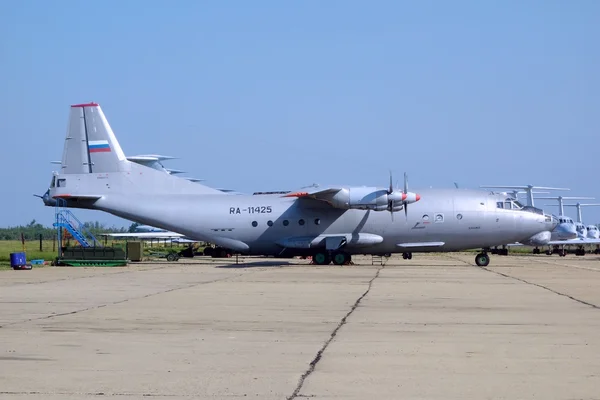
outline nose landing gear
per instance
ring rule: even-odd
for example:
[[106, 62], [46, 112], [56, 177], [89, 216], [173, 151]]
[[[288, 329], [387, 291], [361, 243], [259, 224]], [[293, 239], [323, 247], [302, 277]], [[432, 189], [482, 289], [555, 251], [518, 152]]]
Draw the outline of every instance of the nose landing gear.
[[475, 258], [476, 265], [480, 267], [485, 267], [489, 265], [490, 259], [489, 254], [488, 256], [487, 252], [482, 252], [478, 254], [477, 255]]
[[407, 260], [408, 258], [408, 260], [412, 259], [412, 252], [405, 252], [402, 254], [403, 258], [403, 259]]

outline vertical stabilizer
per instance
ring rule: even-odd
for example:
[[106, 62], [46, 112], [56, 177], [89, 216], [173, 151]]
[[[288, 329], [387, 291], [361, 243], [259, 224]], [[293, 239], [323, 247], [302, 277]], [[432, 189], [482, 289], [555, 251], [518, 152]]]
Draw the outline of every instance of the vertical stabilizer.
[[99, 173], [117, 172], [124, 170], [124, 165], [128, 162], [112, 130], [99, 105], [94, 103], [71, 105], [68, 127], [63, 154], [61, 173], [66, 174]]

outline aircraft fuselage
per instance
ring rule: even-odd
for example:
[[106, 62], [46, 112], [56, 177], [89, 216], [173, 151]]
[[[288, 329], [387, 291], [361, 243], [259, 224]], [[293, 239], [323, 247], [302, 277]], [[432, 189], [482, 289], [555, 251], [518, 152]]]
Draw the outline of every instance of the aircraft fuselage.
[[[311, 199], [286, 198], [279, 195], [197, 195], [193, 194], [165, 195], [107, 194], [85, 208], [99, 209], [137, 222], [177, 232], [192, 238], [209, 242], [248, 254], [279, 255], [285, 249], [286, 254], [302, 254], [323, 246], [327, 237], [346, 236], [344, 251], [350, 254], [381, 254], [401, 252], [453, 251], [465, 249], [491, 247], [499, 244], [524, 240], [541, 231], [553, 229], [548, 217], [535, 212], [497, 208], [496, 204], [505, 198], [482, 191], [447, 189], [422, 189], [420, 201], [409, 205], [407, 218], [403, 211], [395, 212], [393, 222], [391, 212], [335, 208], [323, 202]], [[79, 206], [71, 202], [69, 206]]]

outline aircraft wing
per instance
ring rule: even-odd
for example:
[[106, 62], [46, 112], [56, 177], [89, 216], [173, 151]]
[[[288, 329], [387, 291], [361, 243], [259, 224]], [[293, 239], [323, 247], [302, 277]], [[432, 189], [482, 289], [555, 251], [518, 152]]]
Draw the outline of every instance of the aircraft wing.
[[284, 195], [283, 197], [291, 197], [312, 199], [322, 201], [330, 204], [331, 198], [340, 191], [343, 189], [341, 188], [330, 187], [322, 189], [320, 188], [315, 188], [291, 192]]
[[587, 238], [585, 239], [581, 239], [577, 239], [563, 240], [559, 240], [551, 241], [547, 244], [552, 245], [583, 245], [596, 244], [600, 244], [600, 239], [591, 239]]

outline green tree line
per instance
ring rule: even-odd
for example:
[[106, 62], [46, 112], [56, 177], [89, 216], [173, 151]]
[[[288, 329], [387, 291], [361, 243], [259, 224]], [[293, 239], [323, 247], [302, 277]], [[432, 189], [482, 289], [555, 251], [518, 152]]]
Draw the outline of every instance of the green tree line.
[[[33, 219], [29, 224], [25, 225], [4, 228], [0, 228], [0, 240], [21, 240], [21, 235], [22, 233], [25, 240], [37, 240], [42, 234], [42, 239], [46, 240], [50, 240], [57, 235], [56, 228], [44, 226]], [[109, 227], [97, 221], [93, 222], [84, 222], [83, 225], [95, 235], [111, 232], [121, 233], [128, 232], [130, 228], [118, 227], [113, 226]]]

